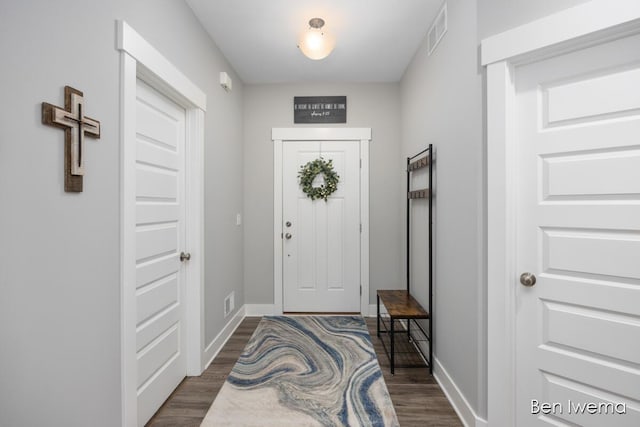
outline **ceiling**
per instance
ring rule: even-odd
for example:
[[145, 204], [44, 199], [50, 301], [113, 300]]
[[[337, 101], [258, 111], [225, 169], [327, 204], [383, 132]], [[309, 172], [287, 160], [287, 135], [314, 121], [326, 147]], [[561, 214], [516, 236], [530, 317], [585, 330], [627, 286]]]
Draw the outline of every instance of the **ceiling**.
[[[443, 0], [186, 0], [212, 38], [244, 82], [250, 84], [305, 82], [396, 82], [400, 80], [406, 68], [425, 36]], [[324, 29], [333, 33], [337, 41], [333, 53], [323, 60], [315, 61], [306, 58], [297, 47], [298, 35], [308, 28], [308, 20], [314, 17], [323, 18], [326, 23]]]

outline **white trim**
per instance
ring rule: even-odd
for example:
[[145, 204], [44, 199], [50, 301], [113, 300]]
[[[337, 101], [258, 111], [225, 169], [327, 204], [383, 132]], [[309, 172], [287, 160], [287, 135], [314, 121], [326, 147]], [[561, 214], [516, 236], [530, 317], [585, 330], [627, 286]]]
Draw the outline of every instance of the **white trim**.
[[363, 316], [367, 313], [370, 301], [370, 289], [369, 285], [370, 281], [369, 272], [370, 272], [369, 263], [370, 259], [369, 236], [370, 229], [369, 224], [370, 209], [369, 202], [369, 171], [370, 167], [369, 160], [369, 145], [371, 134], [370, 129], [365, 129], [364, 134], [360, 141], [360, 154], [361, 158], [360, 179], [360, 221], [361, 225], [360, 242], [360, 252], [361, 262], [360, 269], [361, 291], [361, 313]]
[[121, 343], [122, 426], [133, 426], [137, 424], [136, 361], [135, 353], [136, 345], [135, 327], [136, 323], [135, 288], [135, 182], [136, 131], [135, 127], [137, 78], [144, 80], [162, 93], [169, 96], [186, 110], [185, 138], [186, 186], [186, 211], [187, 221], [186, 246], [193, 256], [185, 275], [186, 299], [185, 303], [186, 321], [187, 375], [199, 375], [203, 369], [204, 313], [203, 306], [204, 260], [204, 246], [202, 236], [204, 220], [203, 162], [204, 136], [204, 110], [206, 106], [206, 95], [192, 83], [176, 68], [140, 36], [125, 21], [117, 21], [118, 49], [121, 53], [121, 105], [120, 109], [121, 131]]
[[[373, 318], [377, 317], [377, 304], [369, 304], [368, 313], [363, 316], [368, 317], [373, 317]], [[381, 310], [383, 307], [385, 306], [381, 306]]]
[[[490, 37], [482, 41], [481, 57], [482, 65], [486, 65], [507, 59], [511, 60], [519, 55], [530, 54], [539, 49], [546, 49], [554, 45], [570, 42], [572, 44], [582, 37], [586, 43], [590, 37], [596, 36], [599, 40], [610, 36], [606, 34], [594, 34], [601, 31], [606, 31], [629, 24], [633, 27], [637, 26], [636, 20], [640, 19], [640, 3], [636, 0], [623, 0], [613, 3], [607, 0], [598, 0], [585, 3], [504, 32]], [[619, 34], [621, 28], [613, 30]]]
[[466, 427], [484, 427], [488, 426], [487, 421], [477, 415], [458, 387], [439, 361], [438, 359], [434, 357], [434, 373], [433, 375], [437, 382], [462, 422]]
[[283, 140], [279, 138], [272, 133], [274, 140], [274, 224], [273, 231], [274, 253], [274, 314], [278, 315], [283, 313], [283, 293], [282, 286], [283, 282], [282, 255], [283, 251], [282, 230], [282, 218], [283, 214], [282, 201], [283, 197], [282, 193], [283, 189], [282, 184], [282, 172]]
[[203, 358], [206, 362], [203, 367], [203, 371], [209, 366], [241, 323], [245, 317], [245, 306], [242, 306], [228, 322], [215, 338], [207, 345], [204, 351]]
[[517, 284], [516, 259], [517, 255], [516, 230], [517, 195], [513, 184], [516, 180], [517, 172], [514, 168], [516, 120], [514, 72], [516, 65], [605, 42], [612, 39], [640, 32], [640, 3], [633, 1], [625, 1], [623, 6], [604, 1], [594, 1], [564, 11], [482, 41], [482, 61], [487, 67], [487, 302], [487, 398], [487, 417], [492, 426], [515, 425], [515, 387], [517, 379], [515, 373], [515, 318], [516, 306], [515, 291]]
[[185, 154], [187, 166], [185, 179], [187, 184], [185, 198], [188, 202], [186, 208], [186, 220], [188, 225], [186, 229], [186, 249], [193, 255], [189, 261], [189, 268], [185, 269], [187, 290], [186, 301], [186, 319], [187, 327], [186, 336], [188, 348], [187, 355], [187, 375], [192, 376], [200, 375], [204, 369], [203, 344], [205, 340], [204, 307], [204, 268], [205, 250], [203, 234], [204, 224], [204, 122], [205, 111], [198, 108], [187, 109], [186, 116], [186, 150]]
[[120, 189], [121, 199], [121, 219], [120, 223], [121, 233], [120, 261], [121, 275], [121, 372], [122, 426], [137, 426], [137, 399], [136, 340], [135, 325], [136, 321], [135, 284], [136, 280], [135, 269], [135, 205], [125, 201], [135, 199], [135, 186], [128, 182], [128, 177], [135, 176], [136, 145], [124, 143], [136, 138], [135, 121], [124, 119], [128, 115], [134, 113], [136, 109], [136, 60], [127, 54], [122, 54], [120, 79], [121, 83], [120, 129], [121, 173]]
[[274, 304], [245, 304], [244, 309], [245, 307], [245, 316], [249, 317], [266, 316], [274, 315], [275, 311], [275, 307]]
[[490, 65], [487, 69], [487, 87], [491, 88], [487, 98], [487, 130], [488, 134], [487, 175], [488, 190], [487, 241], [488, 250], [487, 273], [487, 326], [488, 396], [487, 409], [488, 419], [495, 425], [515, 425], [515, 356], [513, 346], [515, 342], [515, 286], [512, 279], [515, 275], [516, 232], [515, 227], [515, 195], [511, 183], [514, 175], [513, 166], [514, 155], [513, 144], [507, 144], [507, 140], [511, 140], [515, 97], [512, 85], [512, 66], [504, 62]]
[[[369, 304], [368, 313], [363, 315], [365, 317], [373, 317], [373, 318], [377, 317], [377, 303], [375, 304]], [[381, 306], [380, 308], [381, 314], [387, 314], [386, 308], [381, 302]]]
[[357, 141], [360, 145], [360, 154], [362, 162], [360, 173], [360, 221], [362, 225], [362, 231], [360, 235], [360, 276], [362, 291], [360, 302], [360, 311], [363, 316], [367, 316], [369, 312], [369, 159], [369, 145], [371, 141], [371, 128], [272, 128], [272, 137], [274, 148], [274, 225], [273, 229], [274, 249], [274, 314], [283, 314], [283, 304], [282, 237], [282, 205], [283, 201], [282, 174], [283, 141], [312, 141], [316, 140], [329, 141]]
[[187, 99], [191, 106], [206, 111], [206, 94], [194, 84], [179, 70], [123, 20], [117, 20], [117, 49], [128, 54], [136, 60], [138, 64], [145, 68], [140, 74], [150, 71], [152, 81], [145, 80], [157, 89], [172, 92], [168, 95], [176, 95], [180, 98]]
[[336, 140], [340, 141], [367, 140], [371, 140], [371, 128], [272, 128], [272, 140], [278, 140], [285, 141], [289, 140], [304, 141], [320, 140], [325, 141]]

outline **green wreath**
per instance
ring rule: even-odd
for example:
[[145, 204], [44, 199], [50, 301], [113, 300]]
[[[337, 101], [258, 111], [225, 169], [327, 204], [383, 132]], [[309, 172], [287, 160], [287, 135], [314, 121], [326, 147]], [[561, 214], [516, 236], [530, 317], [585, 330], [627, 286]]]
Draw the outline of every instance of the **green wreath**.
[[[337, 190], [337, 186], [340, 176], [333, 170], [332, 160], [326, 161], [322, 157], [309, 162], [305, 165], [300, 167], [298, 175], [300, 185], [304, 193], [313, 200], [322, 198], [326, 201], [331, 194]], [[317, 187], [313, 187], [313, 182], [317, 175], [323, 173], [324, 181], [324, 185]]]

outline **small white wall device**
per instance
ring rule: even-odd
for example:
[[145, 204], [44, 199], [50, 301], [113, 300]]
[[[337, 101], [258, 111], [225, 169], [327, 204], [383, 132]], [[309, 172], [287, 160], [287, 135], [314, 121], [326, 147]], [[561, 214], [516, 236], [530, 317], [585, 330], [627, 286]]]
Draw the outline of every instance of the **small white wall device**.
[[225, 91], [230, 92], [232, 89], [232, 80], [226, 72], [220, 72], [220, 84]]

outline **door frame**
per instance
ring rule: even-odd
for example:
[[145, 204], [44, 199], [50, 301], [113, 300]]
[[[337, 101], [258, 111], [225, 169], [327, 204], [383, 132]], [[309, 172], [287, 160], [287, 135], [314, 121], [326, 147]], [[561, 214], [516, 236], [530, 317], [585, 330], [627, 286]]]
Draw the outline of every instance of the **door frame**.
[[486, 102], [487, 124], [487, 268], [487, 361], [488, 421], [491, 426], [515, 425], [515, 393], [516, 379], [515, 340], [516, 290], [518, 283], [516, 267], [517, 196], [515, 183], [518, 175], [515, 162], [517, 150], [515, 71], [517, 66], [535, 62], [640, 32], [640, 2], [625, 2], [624, 7], [613, 8], [606, 1], [593, 1], [552, 15], [483, 40], [481, 44], [482, 65], [487, 67], [487, 98]]
[[274, 145], [274, 225], [273, 230], [274, 252], [274, 314], [283, 314], [283, 241], [282, 237], [283, 195], [283, 144], [288, 141], [340, 141], [358, 143], [360, 147], [360, 158], [361, 162], [360, 175], [360, 222], [362, 227], [360, 235], [360, 284], [362, 288], [360, 300], [360, 311], [363, 316], [369, 315], [369, 145], [371, 141], [371, 128], [272, 128], [272, 138]]
[[186, 321], [186, 355], [187, 375], [201, 375], [203, 368], [204, 318], [203, 301], [204, 265], [204, 245], [202, 234], [204, 227], [204, 184], [203, 179], [204, 119], [206, 108], [206, 95], [130, 26], [120, 19], [117, 23], [117, 48], [121, 55], [120, 76], [120, 103], [121, 196], [120, 223], [121, 243], [120, 252], [121, 278], [121, 378], [122, 426], [137, 426], [136, 347], [135, 255], [136, 251], [135, 236], [136, 142], [136, 79], [140, 79], [185, 109], [186, 114], [185, 131], [185, 199], [186, 247], [195, 255], [189, 262], [189, 268], [185, 268], [183, 285], [186, 289], [186, 301], [183, 301]]

